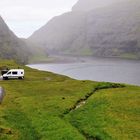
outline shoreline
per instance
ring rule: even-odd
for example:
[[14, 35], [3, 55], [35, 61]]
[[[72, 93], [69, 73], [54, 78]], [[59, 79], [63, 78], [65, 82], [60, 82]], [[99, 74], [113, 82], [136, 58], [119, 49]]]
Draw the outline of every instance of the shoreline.
[[51, 55], [48, 57], [44, 58], [44, 61], [43, 59], [39, 61], [33, 62], [35, 61], [31, 62], [30, 62], [26, 65], [35, 64], [65, 64], [69, 63], [67, 64], [72, 63], [82, 63], [93, 62], [97, 60], [108, 61], [124, 62], [128, 61], [129, 62], [140, 62], [140, 60], [136, 59], [127, 59], [123, 58], [111, 57], [102, 57], [86, 56], [74, 56], [60, 55], [62, 56], [58, 55]]
[[79, 80], [84, 80], [99, 81], [97, 82], [104, 81], [116, 83], [124, 83], [132, 85], [140, 86], [140, 78], [136, 75], [139, 75], [140, 73], [139, 71], [140, 65], [139, 61], [133, 61], [117, 59], [112, 60], [112, 59], [101, 59], [96, 58], [92, 59], [87, 58], [83, 61], [80, 60], [84, 60], [82, 59], [78, 59], [79, 61], [71, 61], [67, 62], [65, 61], [49, 63], [45, 63], [29, 64], [26, 66], [40, 70], [47, 71], [63, 75]]

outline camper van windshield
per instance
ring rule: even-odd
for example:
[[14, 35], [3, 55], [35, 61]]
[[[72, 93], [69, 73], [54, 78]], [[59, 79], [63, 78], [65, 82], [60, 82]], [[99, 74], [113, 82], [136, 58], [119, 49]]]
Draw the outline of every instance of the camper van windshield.
[[10, 72], [7, 73], [8, 75], [12, 73]]

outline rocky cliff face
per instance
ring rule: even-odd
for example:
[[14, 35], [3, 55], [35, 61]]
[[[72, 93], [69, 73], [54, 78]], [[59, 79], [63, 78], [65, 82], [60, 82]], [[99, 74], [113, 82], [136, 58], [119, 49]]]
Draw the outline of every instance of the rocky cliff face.
[[108, 57], [121, 57], [136, 58], [140, 58], [140, 9], [140, 0], [118, 0], [120, 1], [114, 0], [105, 0], [106, 3], [104, 3], [100, 0], [81, 0], [72, 8], [72, 12], [66, 13], [60, 16], [54, 18], [50, 21], [43, 27], [34, 33], [29, 39], [30, 40], [38, 43], [42, 46], [46, 47], [50, 53], [57, 53], [75, 55], [90, 55]]
[[26, 43], [21, 40], [14, 35], [14, 34], [8, 27], [2, 18], [1, 16], [0, 19], [0, 58], [5, 59], [13, 59], [21, 63], [26, 63], [28, 60], [29, 52], [28, 54], [28, 49]]

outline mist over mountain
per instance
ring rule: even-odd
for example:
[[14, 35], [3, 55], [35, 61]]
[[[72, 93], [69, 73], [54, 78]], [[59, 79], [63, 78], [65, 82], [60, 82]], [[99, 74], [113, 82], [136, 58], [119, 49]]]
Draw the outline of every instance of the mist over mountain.
[[86, 11], [84, 12], [90, 11], [94, 9], [100, 8], [111, 5], [111, 4], [115, 4], [120, 2], [129, 1], [127, 0], [80, 0], [72, 7], [72, 11]]
[[45, 25], [33, 34], [29, 39], [30, 41], [35, 42], [40, 45], [47, 49], [49, 53], [63, 54], [76, 55], [86, 55], [106, 57], [117, 57], [136, 58], [140, 58], [140, 9], [140, 0], [104, 0], [104, 2], [101, 0], [79, 0], [75, 6], [73, 7], [71, 12], [63, 14], [63, 15], [55, 17], [51, 20]]
[[17, 61], [18, 62], [23, 63], [27, 63], [28, 61], [29, 54], [27, 46], [25, 42], [15, 36], [14, 34], [8, 27], [2, 18], [1, 16], [0, 19], [0, 58], [3, 59], [13, 59]]

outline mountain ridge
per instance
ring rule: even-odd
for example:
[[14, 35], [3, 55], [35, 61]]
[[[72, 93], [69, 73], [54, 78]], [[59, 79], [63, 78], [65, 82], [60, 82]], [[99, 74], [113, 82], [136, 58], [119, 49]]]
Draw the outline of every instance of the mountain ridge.
[[[81, 11], [72, 10], [72, 11], [59, 16], [55, 17], [51, 20], [45, 25], [33, 34], [29, 39], [30, 40], [38, 43], [49, 51], [49, 53], [65, 54], [74, 55], [87, 55], [103, 57], [114, 57], [131, 58], [135, 58], [140, 59], [140, 36], [139, 32], [140, 24], [140, 16], [139, 18], [140, 12], [139, 10], [140, 6], [140, 2], [137, 0], [132, 1], [130, 0], [120, 0], [120, 2], [106, 6], [102, 8], [96, 8], [91, 10]], [[92, 1], [90, 0], [84, 1], [85, 2]], [[84, 0], [80, 0], [79, 2]]]

